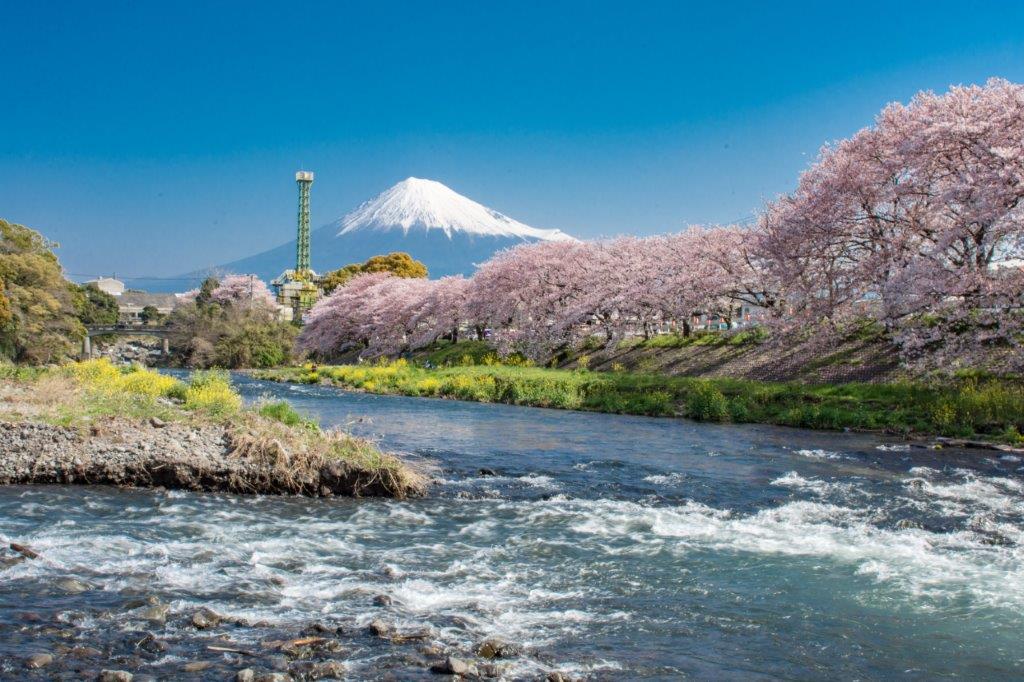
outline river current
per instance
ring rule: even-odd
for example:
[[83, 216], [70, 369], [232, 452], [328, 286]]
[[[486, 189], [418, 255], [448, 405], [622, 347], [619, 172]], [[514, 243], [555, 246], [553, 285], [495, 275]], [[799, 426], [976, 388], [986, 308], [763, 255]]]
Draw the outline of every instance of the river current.
[[[487, 637], [500, 637], [524, 648], [501, 669], [506, 679], [537, 679], [553, 669], [588, 679], [623, 679], [1020, 678], [1024, 669], [1024, 460], [990, 451], [929, 450], [873, 436], [584, 413], [350, 393], [328, 387], [284, 385], [234, 377], [247, 399], [284, 397], [326, 426], [338, 425], [430, 464], [436, 479], [427, 498], [409, 501], [253, 497], [71, 486], [0, 488], [0, 541], [27, 543], [43, 557], [0, 570], [0, 677], [25, 676], [21, 662], [28, 653], [84, 643], [110, 652], [147, 631], [127, 610], [126, 599], [150, 596], [170, 605], [172, 614], [202, 607], [287, 629], [321, 621], [360, 632], [375, 617], [407, 630], [428, 627], [441, 645], [468, 652]], [[345, 658], [350, 679], [430, 677], [420, 664], [381, 661], [392, 655], [369, 639], [352, 638]], [[178, 647], [137, 662], [145, 672], [173, 678], [197, 654], [184, 639]], [[61, 589], [57, 582], [70, 576], [90, 586], [84, 592]], [[37, 622], [56, 622], [49, 635]]]

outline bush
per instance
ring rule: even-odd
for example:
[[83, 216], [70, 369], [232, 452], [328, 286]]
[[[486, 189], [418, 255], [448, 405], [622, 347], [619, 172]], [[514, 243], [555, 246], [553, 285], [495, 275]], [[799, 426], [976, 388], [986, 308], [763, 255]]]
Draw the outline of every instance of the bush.
[[699, 421], [726, 421], [729, 416], [729, 401], [719, 389], [710, 382], [701, 380], [694, 382], [686, 398], [688, 416]]
[[181, 384], [177, 379], [135, 366], [131, 370], [122, 375], [120, 384], [122, 389], [128, 392], [156, 397], [172, 397], [172, 394], [177, 394]]
[[185, 393], [185, 409], [205, 412], [210, 416], [220, 418], [229, 416], [238, 412], [242, 406], [242, 398], [231, 387], [229, 377], [226, 372], [213, 370], [193, 373]]
[[151, 397], [178, 397], [182, 395], [183, 385], [176, 379], [145, 368], [139, 365], [120, 368], [114, 365], [106, 358], [100, 358], [65, 365], [65, 372], [74, 378], [82, 385], [88, 389], [104, 392], [109, 394], [126, 393]]
[[435, 378], [425, 378], [416, 382], [415, 389], [418, 395], [425, 396], [436, 396], [441, 388], [441, 381]]

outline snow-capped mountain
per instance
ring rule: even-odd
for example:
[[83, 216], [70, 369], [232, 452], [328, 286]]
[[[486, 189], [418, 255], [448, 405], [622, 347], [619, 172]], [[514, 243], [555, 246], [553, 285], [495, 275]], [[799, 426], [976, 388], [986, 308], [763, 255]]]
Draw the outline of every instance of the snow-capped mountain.
[[535, 240], [563, 240], [572, 238], [558, 230], [533, 228], [458, 194], [440, 182], [410, 177], [365, 203], [338, 221], [339, 237], [361, 230], [391, 231], [400, 228], [406, 236], [409, 232], [441, 230], [450, 239], [456, 234]]
[[[426, 264], [432, 278], [454, 274], [471, 274], [477, 265], [487, 260], [497, 251], [525, 242], [575, 239], [559, 230], [530, 227], [461, 195], [439, 182], [411, 177], [398, 183], [343, 217], [311, 232], [311, 261], [314, 271], [325, 273], [351, 263], [363, 261], [372, 256], [402, 250]], [[295, 264], [295, 239], [273, 249], [214, 268], [214, 272], [254, 273], [268, 281]]]

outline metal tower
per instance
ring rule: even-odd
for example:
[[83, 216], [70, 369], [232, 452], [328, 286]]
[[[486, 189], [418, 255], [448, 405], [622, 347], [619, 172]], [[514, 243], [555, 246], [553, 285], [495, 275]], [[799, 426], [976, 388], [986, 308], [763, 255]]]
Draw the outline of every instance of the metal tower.
[[311, 271], [310, 262], [310, 189], [314, 179], [314, 172], [304, 171], [298, 171], [295, 176], [299, 191], [298, 220], [296, 274], [300, 275]]

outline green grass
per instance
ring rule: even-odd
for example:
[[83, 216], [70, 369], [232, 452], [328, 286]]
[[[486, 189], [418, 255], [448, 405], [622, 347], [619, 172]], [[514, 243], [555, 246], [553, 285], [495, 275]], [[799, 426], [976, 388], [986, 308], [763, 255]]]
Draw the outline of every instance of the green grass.
[[263, 402], [257, 406], [256, 410], [259, 415], [291, 427], [301, 427], [309, 429], [313, 429], [317, 428], [317, 422], [304, 418], [286, 401]]
[[256, 373], [259, 377], [285, 381], [310, 382], [326, 381], [341, 386], [371, 392], [655, 416], [683, 416], [698, 420], [765, 423], [817, 429], [862, 429], [1022, 442], [1018, 433], [1024, 431], [1024, 384], [991, 378], [963, 377], [953, 385], [898, 382], [883, 384], [853, 383], [826, 385], [763, 382], [718, 378], [706, 379], [637, 372], [598, 372], [501, 365], [474, 365], [426, 368], [400, 360], [374, 364], [287, 368]]
[[623, 340], [617, 346], [619, 350], [682, 348], [694, 346], [708, 346], [712, 347], [733, 346], [747, 346], [760, 344], [767, 339], [767, 333], [761, 328], [751, 328], [736, 332], [729, 332], [702, 330], [696, 331], [687, 336], [677, 333], [657, 334], [648, 339], [634, 338]]

